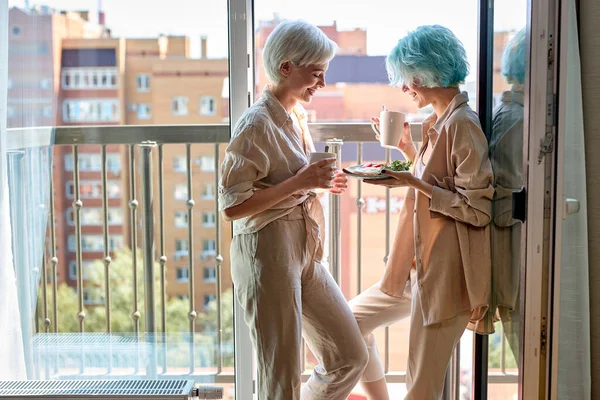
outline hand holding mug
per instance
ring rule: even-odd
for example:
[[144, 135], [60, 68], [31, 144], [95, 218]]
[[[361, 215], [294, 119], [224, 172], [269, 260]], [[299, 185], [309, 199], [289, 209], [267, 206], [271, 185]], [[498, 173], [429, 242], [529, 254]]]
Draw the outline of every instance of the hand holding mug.
[[380, 114], [380, 118], [371, 118], [371, 126], [382, 147], [386, 148], [399, 149], [403, 151], [410, 147], [413, 143], [410, 131], [410, 126], [406, 120], [406, 115], [400, 112], [386, 110], [384, 109]]

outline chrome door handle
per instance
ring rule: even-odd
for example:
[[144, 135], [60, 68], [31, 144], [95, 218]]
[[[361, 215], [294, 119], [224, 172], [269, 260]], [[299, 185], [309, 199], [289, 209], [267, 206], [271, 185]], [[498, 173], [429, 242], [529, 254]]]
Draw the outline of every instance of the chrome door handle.
[[575, 199], [563, 197], [563, 219], [566, 219], [567, 216], [571, 214], [575, 214], [579, 212], [581, 208], [581, 207], [580, 203], [578, 199]]

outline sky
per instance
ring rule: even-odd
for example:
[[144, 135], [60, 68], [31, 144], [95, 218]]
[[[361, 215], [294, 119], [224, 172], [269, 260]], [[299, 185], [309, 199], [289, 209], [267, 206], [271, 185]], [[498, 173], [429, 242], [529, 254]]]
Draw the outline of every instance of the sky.
[[[475, 70], [477, 51], [477, 0], [419, 0], [415, 1], [399, 0], [305, 0], [255, 0], [255, 21], [272, 19], [274, 14], [278, 14], [282, 19], [299, 18], [315, 24], [330, 25], [336, 20], [339, 29], [363, 28], [367, 30], [367, 50], [369, 55], [386, 55], [403, 35], [422, 24], [439, 24], [449, 27], [465, 45], [473, 71]], [[156, 37], [159, 33], [190, 36], [192, 56], [197, 57], [200, 51], [200, 37], [205, 34], [208, 38], [208, 58], [227, 58], [228, 45], [227, 0], [171, 0], [167, 1], [143, 0], [29, 0], [30, 5], [38, 4], [66, 10], [90, 10], [95, 13], [100, 3], [106, 15], [106, 22], [115, 37]], [[495, 5], [495, 30], [517, 30], [525, 26], [527, 0], [503, 0]], [[9, 6], [24, 7], [27, 0], [9, 0]]]

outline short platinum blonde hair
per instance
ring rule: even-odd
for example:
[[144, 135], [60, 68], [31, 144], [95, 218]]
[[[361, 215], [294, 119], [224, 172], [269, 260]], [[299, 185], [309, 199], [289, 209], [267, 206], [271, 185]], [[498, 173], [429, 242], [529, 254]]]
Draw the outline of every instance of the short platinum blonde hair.
[[270, 82], [275, 84], [279, 84], [283, 77], [280, 71], [281, 65], [285, 62], [290, 62], [294, 65], [305, 67], [311, 65], [328, 63], [334, 57], [338, 47], [336, 43], [329, 39], [322, 30], [311, 24], [300, 20], [294, 20], [290, 21], [285, 21], [279, 24], [268, 37], [263, 52], [263, 61], [266, 74]]

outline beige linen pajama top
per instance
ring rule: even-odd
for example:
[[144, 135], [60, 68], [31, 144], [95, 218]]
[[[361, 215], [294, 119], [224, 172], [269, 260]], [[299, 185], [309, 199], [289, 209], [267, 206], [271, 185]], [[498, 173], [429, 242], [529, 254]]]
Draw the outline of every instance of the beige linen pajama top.
[[423, 150], [428, 146], [433, 146], [432, 153], [423, 170], [422, 179], [434, 186], [431, 200], [419, 191], [409, 188], [399, 215], [396, 234], [384, 275], [381, 288], [386, 294], [398, 297], [406, 293], [407, 279], [410, 283], [411, 267], [416, 273], [416, 282], [422, 306], [424, 324], [429, 325], [448, 320], [465, 311], [472, 311], [470, 328], [482, 333], [490, 332], [493, 328], [483, 321], [490, 301], [491, 271], [490, 240], [489, 224], [491, 217], [492, 198], [494, 194], [492, 169], [488, 156], [488, 144], [480, 126], [477, 114], [468, 106], [468, 96], [464, 92], [455, 96], [439, 120], [434, 113], [423, 122]]
[[[251, 197], [255, 191], [265, 189], [278, 184], [293, 176], [308, 163], [308, 156], [314, 147], [307, 125], [307, 113], [299, 103], [289, 115], [267, 86], [258, 101], [243, 114], [236, 125], [221, 168], [221, 178], [219, 188], [219, 209], [223, 210], [240, 204]], [[290, 214], [296, 207], [301, 206], [304, 213], [310, 249], [314, 249], [313, 259], [321, 261], [323, 254], [323, 243], [324, 221], [323, 210], [315, 191], [310, 190], [296, 193], [267, 210], [254, 215], [242, 218], [233, 222], [233, 235], [237, 235], [257, 232], [271, 222]]]

